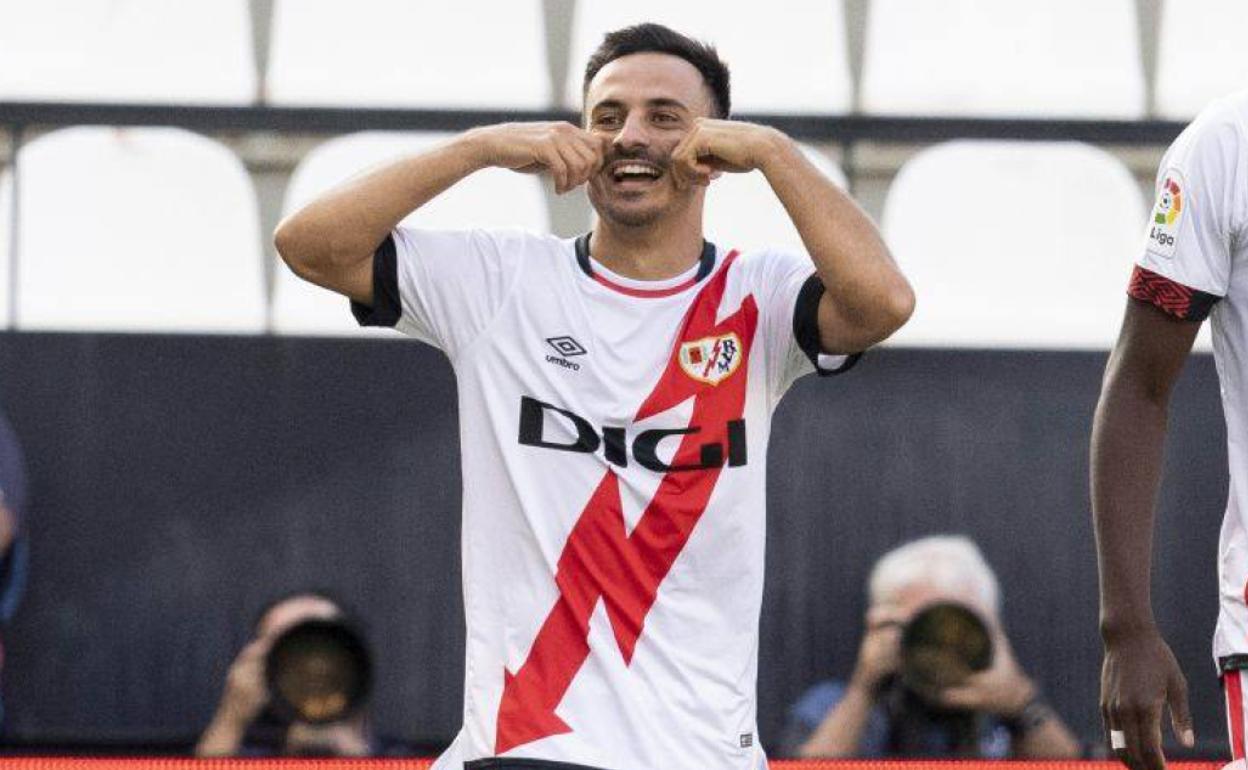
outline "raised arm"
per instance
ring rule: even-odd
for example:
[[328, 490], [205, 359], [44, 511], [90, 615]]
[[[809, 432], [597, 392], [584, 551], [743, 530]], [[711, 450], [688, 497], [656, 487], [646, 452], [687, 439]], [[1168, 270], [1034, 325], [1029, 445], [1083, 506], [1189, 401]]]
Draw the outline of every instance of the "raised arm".
[[915, 303], [914, 291], [897, 266], [873, 222], [852, 199], [820, 172], [788, 137], [777, 132], [774, 149], [760, 168], [794, 223], [826, 289], [819, 308], [819, 330], [824, 353], [857, 353], [889, 337], [911, 317]]
[[899, 663], [899, 646], [903, 619], [896, 611], [881, 607], [874, 607], [867, 613], [866, 626], [853, 673], [841, 697], [829, 711], [815, 730], [797, 749], [797, 756], [804, 758], [842, 758], [869, 755], [863, 744], [863, 737], [878, 701], [881, 686], [887, 678], [895, 674]]
[[1172, 653], [1156, 628], [1151, 606], [1150, 581], [1155, 498], [1159, 484], [1170, 394], [1201, 323], [1179, 320], [1140, 300], [1130, 299], [1119, 339], [1109, 360], [1094, 421], [1091, 446], [1091, 490], [1100, 577], [1101, 629], [1104, 645], [1101, 706], [1106, 729], [1124, 732], [1125, 749], [1118, 754], [1135, 770], [1164, 768], [1161, 746], [1161, 714], [1168, 704], [1175, 733], [1186, 746], [1194, 743], [1184, 678]]
[[871, 220], [854, 202], [808, 160], [794, 141], [776, 129], [744, 122], [702, 118], [672, 154], [679, 172], [691, 183], [706, 184], [721, 171], [761, 170], [793, 221], [826, 289], [819, 307], [820, 339], [824, 353], [857, 353], [887, 338], [909, 319], [915, 304], [914, 292], [898, 268]]
[[525, 172], [547, 171], [553, 178], [557, 192], [563, 193], [585, 182], [602, 164], [602, 141], [568, 122], [506, 124], [477, 128], [467, 132], [434, 149], [380, 166], [327, 192], [281, 222], [275, 232], [275, 244], [280, 257], [299, 277], [365, 304], [372, 303], [372, 254], [402, 219], [472, 173], [487, 167], [503, 167]]

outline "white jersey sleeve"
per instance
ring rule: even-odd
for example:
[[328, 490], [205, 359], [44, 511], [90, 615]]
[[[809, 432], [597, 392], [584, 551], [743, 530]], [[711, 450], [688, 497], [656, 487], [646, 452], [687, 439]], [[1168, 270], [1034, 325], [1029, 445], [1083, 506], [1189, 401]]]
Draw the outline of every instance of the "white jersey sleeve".
[[824, 288], [808, 256], [783, 252], [763, 252], [747, 259], [747, 264], [758, 287], [755, 292], [760, 304], [761, 330], [766, 348], [769, 352], [767, 377], [770, 391], [777, 400], [798, 377], [813, 372], [826, 376], [843, 373], [857, 362], [859, 355], [827, 355], [820, 352], [817, 311]]
[[441, 231], [397, 228], [374, 253], [374, 304], [370, 307], [353, 302], [352, 309], [361, 325], [389, 326], [440, 348], [453, 360], [487, 328], [515, 283], [526, 246], [525, 239], [534, 237], [517, 231]]
[[1238, 240], [1243, 237], [1248, 201], [1248, 175], [1245, 141], [1242, 130], [1224, 104], [1215, 104], [1188, 126], [1165, 153], [1156, 181], [1156, 198], [1146, 228], [1144, 249], [1131, 278], [1129, 295], [1185, 320], [1203, 320], [1217, 301], [1228, 293], [1233, 255]]

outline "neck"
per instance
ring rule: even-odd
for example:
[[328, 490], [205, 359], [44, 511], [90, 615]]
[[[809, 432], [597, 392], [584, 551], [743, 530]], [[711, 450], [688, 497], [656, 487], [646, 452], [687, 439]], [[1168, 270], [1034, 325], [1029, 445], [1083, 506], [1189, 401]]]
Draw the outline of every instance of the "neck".
[[699, 261], [704, 246], [700, 217], [691, 227], [688, 221], [666, 221], [635, 227], [612, 223], [599, 217], [596, 221], [590, 242], [590, 252], [594, 259], [613, 272], [624, 277], [641, 280], [661, 280], [682, 274]]

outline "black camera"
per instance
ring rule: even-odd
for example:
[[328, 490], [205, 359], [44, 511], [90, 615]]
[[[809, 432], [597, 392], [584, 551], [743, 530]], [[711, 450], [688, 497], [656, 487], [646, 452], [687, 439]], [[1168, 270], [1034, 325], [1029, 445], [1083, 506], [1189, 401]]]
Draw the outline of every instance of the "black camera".
[[367, 646], [359, 633], [348, 623], [340, 619], [316, 619], [298, 623], [285, 631], [275, 640], [266, 657], [266, 681], [273, 709], [286, 719], [313, 724], [324, 724], [339, 721], [352, 715], [366, 702], [372, 683], [372, 662]]
[[945, 602], [930, 605], [915, 614], [903, 629], [900, 645], [900, 679], [905, 688], [925, 699], [932, 700], [945, 688], [961, 684], [972, 674], [990, 668], [993, 658], [993, 642], [986, 623], [977, 613], [961, 603]]

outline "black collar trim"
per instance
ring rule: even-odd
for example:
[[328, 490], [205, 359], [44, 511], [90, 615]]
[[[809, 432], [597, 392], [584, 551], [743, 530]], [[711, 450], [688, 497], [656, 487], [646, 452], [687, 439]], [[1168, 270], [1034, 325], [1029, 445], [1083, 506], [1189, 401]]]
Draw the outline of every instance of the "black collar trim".
[[[584, 234], [575, 240], [575, 250], [577, 262], [581, 270], [590, 278], [594, 276], [590, 255], [589, 246], [592, 231]], [[714, 268], [717, 249], [714, 244], [704, 239], [702, 251], [699, 258], [699, 268], [693, 282], [700, 282], [710, 274]]]

